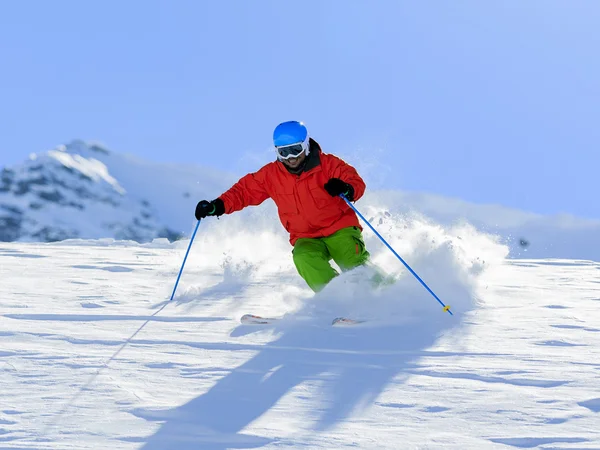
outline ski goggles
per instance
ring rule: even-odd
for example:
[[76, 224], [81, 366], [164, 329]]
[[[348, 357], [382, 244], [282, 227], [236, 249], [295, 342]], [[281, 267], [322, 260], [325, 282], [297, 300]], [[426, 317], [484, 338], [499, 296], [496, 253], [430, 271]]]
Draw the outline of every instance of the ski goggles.
[[309, 145], [309, 141], [308, 137], [304, 142], [294, 144], [276, 147], [276, 151], [279, 159], [282, 160], [286, 160], [292, 158], [298, 157], [304, 152], [308, 153]]

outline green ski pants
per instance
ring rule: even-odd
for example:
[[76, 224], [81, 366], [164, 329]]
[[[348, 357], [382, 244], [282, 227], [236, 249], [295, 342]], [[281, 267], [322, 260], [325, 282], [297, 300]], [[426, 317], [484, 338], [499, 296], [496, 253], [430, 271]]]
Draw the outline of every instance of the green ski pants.
[[294, 263], [300, 275], [314, 292], [318, 292], [339, 273], [328, 263], [332, 258], [343, 271], [350, 270], [367, 262], [370, 255], [365, 246], [361, 231], [358, 227], [346, 227], [329, 236], [320, 238], [301, 238], [296, 241], [293, 251], [293, 257]]

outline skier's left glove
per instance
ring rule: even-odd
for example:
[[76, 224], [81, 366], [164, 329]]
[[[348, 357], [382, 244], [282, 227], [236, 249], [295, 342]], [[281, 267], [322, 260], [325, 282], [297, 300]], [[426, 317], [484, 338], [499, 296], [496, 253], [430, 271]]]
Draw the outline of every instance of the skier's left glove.
[[354, 193], [354, 188], [349, 184], [338, 178], [331, 178], [324, 186], [325, 190], [333, 197], [340, 196], [338, 195], [343, 194], [348, 200], [353, 201]]
[[203, 200], [198, 203], [196, 207], [195, 214], [196, 219], [199, 220], [204, 218], [208, 216], [219, 216], [225, 213], [225, 209], [223, 201], [219, 198], [212, 201]]

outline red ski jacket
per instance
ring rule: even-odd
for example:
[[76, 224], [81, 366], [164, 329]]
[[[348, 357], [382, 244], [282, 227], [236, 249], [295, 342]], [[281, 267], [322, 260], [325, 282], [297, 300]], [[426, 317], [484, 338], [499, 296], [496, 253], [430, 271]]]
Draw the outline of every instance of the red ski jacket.
[[343, 228], [354, 226], [361, 228], [357, 217], [353, 210], [340, 197], [331, 197], [323, 187], [330, 178], [339, 178], [354, 187], [354, 200], [361, 199], [366, 187], [364, 182], [355, 169], [336, 156], [322, 152], [318, 143], [311, 139], [310, 150], [304, 170], [298, 175], [290, 173], [280, 161], [269, 163], [257, 171], [243, 177], [220, 197], [224, 204], [226, 215], [252, 205], [258, 205], [270, 197], [276, 204], [281, 222], [290, 235], [290, 242], [293, 246], [297, 239], [323, 237], [328, 236]]

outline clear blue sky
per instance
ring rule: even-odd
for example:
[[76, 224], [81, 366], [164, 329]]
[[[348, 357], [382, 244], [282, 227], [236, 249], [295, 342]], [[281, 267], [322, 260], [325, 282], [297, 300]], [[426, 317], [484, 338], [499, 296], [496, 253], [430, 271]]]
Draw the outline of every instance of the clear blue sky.
[[32, 152], [45, 150], [75, 138], [101, 141], [110, 149], [157, 161], [192, 162], [243, 174], [259, 167], [246, 156], [267, 151], [275, 124], [285, 120], [302, 120], [327, 152], [372, 158], [382, 169], [382, 177], [371, 186], [438, 193], [481, 203], [496, 203], [542, 213], [564, 212], [600, 219], [599, 183], [600, 155], [600, 0], [409, 1], [405, 0], [221, 1], [143, 0], [0, 1], [0, 167], [19, 162]]

